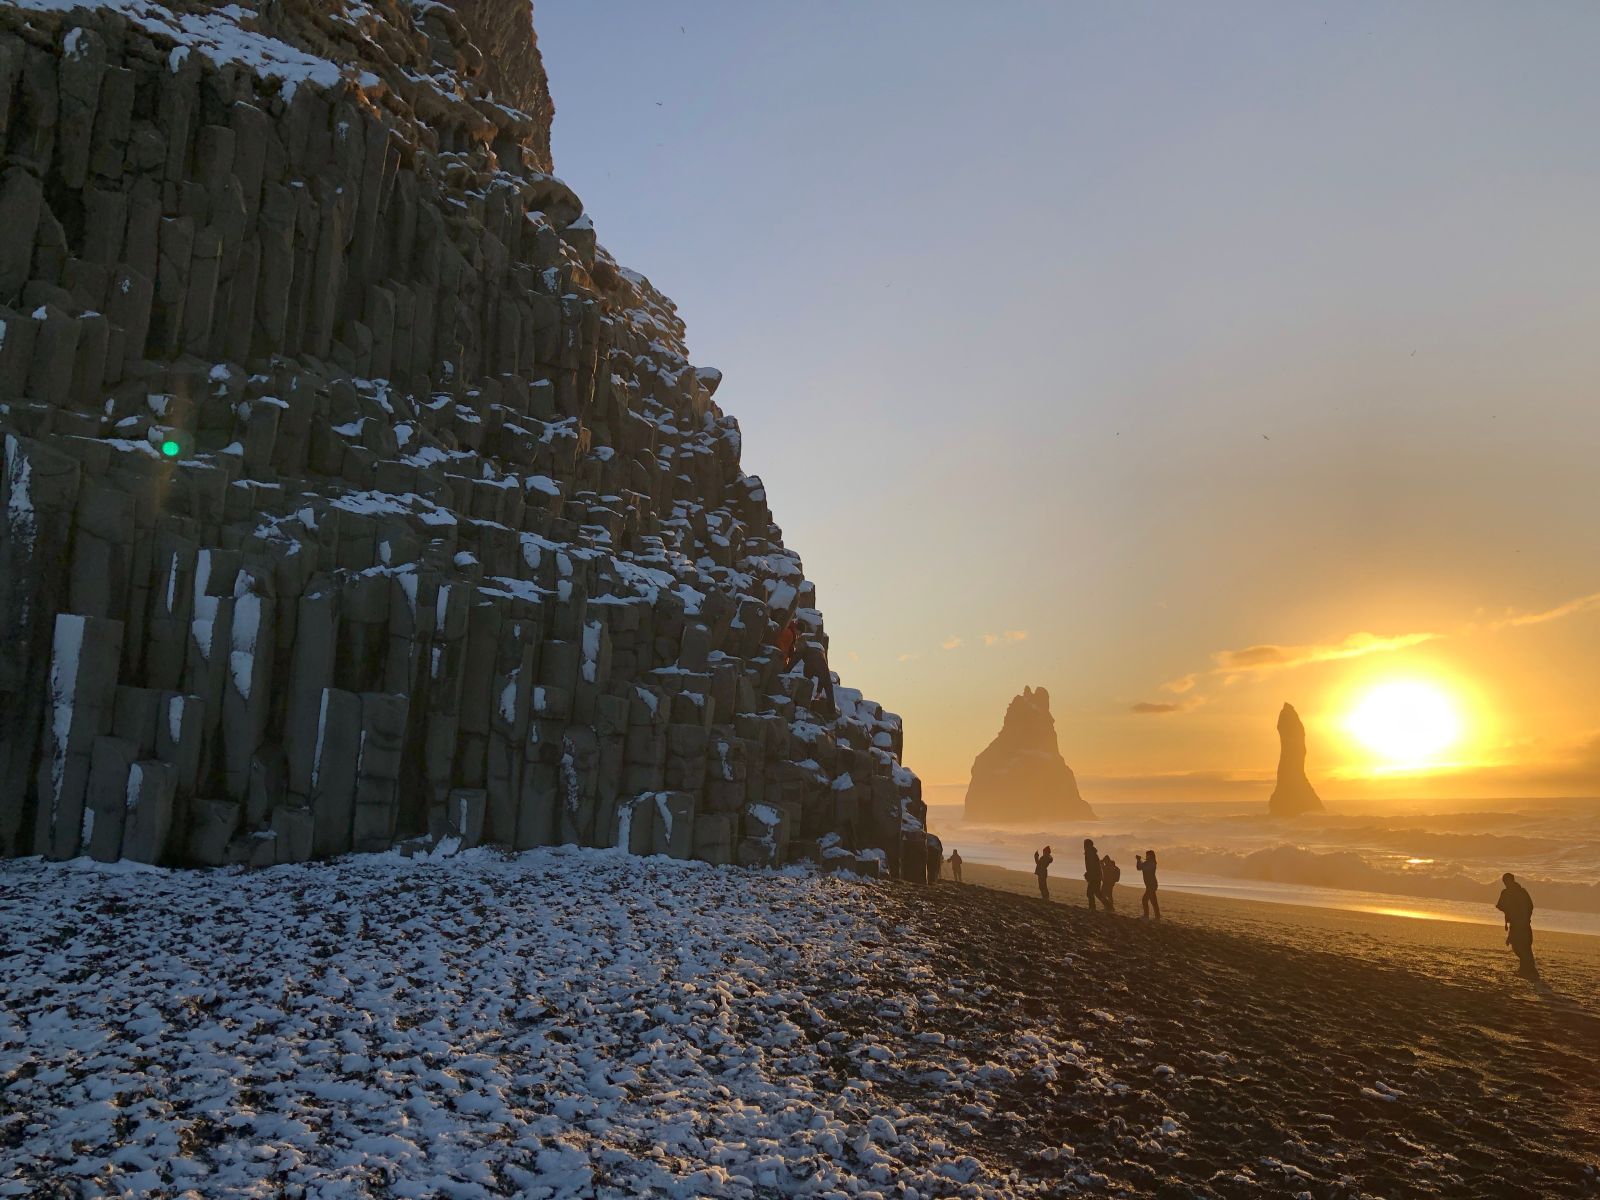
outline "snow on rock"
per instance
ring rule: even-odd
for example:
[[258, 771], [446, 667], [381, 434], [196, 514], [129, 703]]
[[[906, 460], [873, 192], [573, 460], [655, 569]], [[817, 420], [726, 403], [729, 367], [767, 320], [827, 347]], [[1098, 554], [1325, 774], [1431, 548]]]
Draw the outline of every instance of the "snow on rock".
[[[248, 5], [201, 0], [0, 0], [5, 65], [18, 85], [7, 136], [21, 168], [0, 179], [12, 268], [0, 277], [0, 623], [21, 647], [0, 662], [0, 694], [73, 726], [70, 753], [50, 720], [0, 720], [0, 763], [22, 765], [0, 784], [0, 858], [35, 852], [66, 860], [84, 852], [82, 811], [96, 738], [138, 730], [137, 761], [162, 763], [145, 786], [176, 801], [151, 858], [169, 865], [229, 866], [423, 843], [440, 835], [458, 792], [481, 793], [483, 841], [522, 849], [557, 841], [649, 851], [665, 829], [670, 853], [725, 865], [819, 860], [821, 835], [891, 872], [922, 860], [920, 782], [903, 766], [900, 718], [832, 680], [822, 609], [756, 478], [746, 474], [719, 372], [689, 362], [684, 324], [671, 300], [600, 247], [579, 195], [550, 172], [551, 103], [526, 0]], [[92, 620], [98, 654], [74, 691], [51, 661], [57, 617]], [[784, 673], [777, 641], [793, 618], [802, 663]], [[182, 738], [151, 716], [183, 694]], [[671, 793], [670, 820], [635, 801]], [[106, 259], [85, 276], [60, 264]], [[118, 851], [102, 821], [100, 857]]]
[[388, 855], [355, 856], [328, 866], [189, 873], [17, 860], [0, 865], [0, 927], [8, 931], [0, 978], [0, 1196], [68, 1182], [78, 1195], [271, 1197], [952, 1195], [1033, 1195], [974, 1155], [966, 1119], [995, 1109], [1002, 1089], [1039, 1064], [1079, 1057], [1046, 1034], [1013, 1045], [955, 1044], [919, 1033], [919, 1000], [936, 981], [916, 940], [883, 924], [880, 885], [792, 871], [756, 872], [562, 847], [509, 856], [480, 848], [443, 863]]
[[[308, 82], [329, 88], [340, 80], [340, 69], [335, 64], [306, 53], [279, 40], [246, 28], [239, 22], [244, 10], [230, 4], [216, 12], [183, 11], [146, 0], [96, 0], [96, 6], [119, 13], [141, 28], [177, 43], [170, 61], [174, 73], [181, 67], [187, 50], [197, 51], [217, 65], [240, 65], [265, 78], [283, 81], [289, 94], [299, 83]], [[8, 0], [21, 8], [44, 12], [66, 13], [87, 6], [80, 0]], [[66, 42], [70, 44], [81, 31], [70, 31]], [[72, 54], [73, 45], [64, 47]]]

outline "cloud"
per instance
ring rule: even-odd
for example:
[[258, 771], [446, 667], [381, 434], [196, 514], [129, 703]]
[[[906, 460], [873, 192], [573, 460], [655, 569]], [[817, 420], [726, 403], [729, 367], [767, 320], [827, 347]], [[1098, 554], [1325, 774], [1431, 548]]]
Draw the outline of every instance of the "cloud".
[[987, 647], [991, 647], [1001, 643], [1013, 643], [1027, 640], [1029, 632], [1025, 630], [1007, 630], [1002, 633], [986, 633], [982, 635], [983, 644]]
[[1538, 624], [1562, 618], [1595, 608], [1600, 608], [1600, 593], [1592, 593], [1565, 602], [1547, 610], [1531, 613], [1511, 613], [1504, 617], [1488, 624], [1486, 628], [1492, 631]]
[[1589, 611], [1600, 610], [1600, 591], [1571, 599], [1547, 609], [1531, 612], [1508, 611], [1501, 617], [1469, 623], [1451, 631], [1421, 631], [1379, 636], [1365, 631], [1350, 634], [1341, 641], [1298, 645], [1261, 644], [1214, 652], [1211, 657], [1215, 665], [1207, 671], [1189, 673], [1162, 684], [1162, 690], [1187, 697], [1185, 704], [1139, 702], [1130, 711], [1153, 714], [1187, 711], [1205, 701], [1204, 695], [1191, 694], [1204, 678], [1220, 678], [1220, 685], [1225, 688], [1245, 679], [1258, 679], [1275, 672], [1321, 663], [1354, 659], [1374, 654], [1389, 653], [1425, 643], [1546, 623]]
[[1199, 696], [1189, 696], [1182, 700], [1173, 702], [1160, 702], [1140, 701], [1131, 705], [1128, 711], [1142, 715], [1164, 715], [1191, 711], [1204, 703], [1204, 698]]
[[1336, 643], [1285, 646], [1269, 644], [1261, 644], [1237, 650], [1223, 650], [1212, 655], [1219, 672], [1262, 674], [1316, 663], [1357, 658], [1376, 653], [1390, 652], [1448, 636], [1437, 632], [1418, 632], [1387, 636], [1357, 632]]
[[[1026, 630], [1007, 630], [997, 633], [991, 632], [978, 635], [984, 647], [1022, 642], [1028, 639], [1030, 633]], [[970, 640], [964, 636], [952, 634], [938, 643], [938, 647], [945, 651], [953, 651], [975, 643], [977, 639]], [[903, 663], [911, 661], [919, 657], [921, 652], [906, 652], [898, 655], [896, 660]]]

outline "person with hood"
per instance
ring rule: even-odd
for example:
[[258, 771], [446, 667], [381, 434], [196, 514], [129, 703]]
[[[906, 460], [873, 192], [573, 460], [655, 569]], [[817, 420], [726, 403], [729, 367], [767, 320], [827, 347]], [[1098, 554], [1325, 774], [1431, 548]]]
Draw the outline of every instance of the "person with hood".
[[1049, 901], [1048, 879], [1048, 872], [1053, 859], [1051, 847], [1047, 845], [1042, 850], [1034, 852], [1035, 870], [1041, 899]]
[[1520, 964], [1519, 975], [1538, 983], [1540, 977], [1533, 956], [1531, 919], [1534, 907], [1530, 894], [1516, 880], [1514, 874], [1508, 872], [1503, 875], [1504, 888], [1495, 906], [1504, 916], [1508, 944], [1516, 955]]
[[1115, 912], [1114, 893], [1114, 888], [1120, 880], [1121, 872], [1119, 866], [1108, 853], [1101, 859], [1101, 899], [1107, 912]]
[[952, 874], [953, 881], [958, 884], [962, 882], [962, 860], [958, 849], [952, 849], [948, 861]]
[[1088, 906], [1090, 910], [1094, 911], [1102, 889], [1101, 866], [1100, 857], [1092, 839], [1085, 839], [1084, 843], [1085, 879], [1087, 887]]
[[1142, 858], [1136, 854], [1136, 869], [1143, 875], [1145, 890], [1141, 899], [1142, 919], [1153, 917], [1157, 920], [1162, 919], [1157, 894], [1158, 887], [1157, 878], [1157, 863], [1155, 850], [1149, 849]]

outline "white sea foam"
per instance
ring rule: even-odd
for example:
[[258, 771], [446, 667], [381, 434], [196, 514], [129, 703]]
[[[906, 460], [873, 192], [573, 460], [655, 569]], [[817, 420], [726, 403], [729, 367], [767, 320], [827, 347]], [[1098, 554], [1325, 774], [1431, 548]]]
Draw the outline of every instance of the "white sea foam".
[[1161, 860], [1161, 886], [1252, 899], [1501, 923], [1493, 906], [1502, 872], [1513, 871], [1534, 893], [1540, 927], [1600, 934], [1600, 799], [1370, 803], [1291, 820], [1268, 819], [1261, 803], [1097, 803], [1100, 821], [1012, 827], [966, 825], [959, 803], [930, 805], [930, 824], [948, 848], [959, 848], [964, 859], [1031, 871], [1031, 852], [1048, 841], [1065, 868], [1083, 837], [1093, 837], [1100, 851], [1115, 857], [1130, 880], [1134, 855], [1155, 847]]

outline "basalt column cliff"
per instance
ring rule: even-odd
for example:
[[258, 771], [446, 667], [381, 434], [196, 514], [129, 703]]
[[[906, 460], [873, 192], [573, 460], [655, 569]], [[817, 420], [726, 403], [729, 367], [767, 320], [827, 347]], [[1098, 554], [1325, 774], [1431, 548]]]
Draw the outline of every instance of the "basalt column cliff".
[[[900, 720], [850, 689], [821, 686], [826, 640], [814, 590], [769, 512], [760, 481], [741, 473], [739, 426], [712, 401], [719, 373], [690, 365], [672, 302], [607, 256], [575, 193], [549, 173], [550, 100], [525, 3], [277, 0], [259, 5], [0, 3], [0, 436], [0, 853], [202, 864], [282, 862], [392, 846], [575, 843], [765, 865], [807, 855], [837, 864], [895, 870], [903, 843], [919, 853], [924, 811], [916, 778], [900, 765]], [[805, 654], [787, 674], [773, 642], [794, 618]]]

